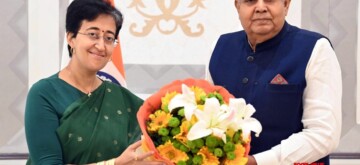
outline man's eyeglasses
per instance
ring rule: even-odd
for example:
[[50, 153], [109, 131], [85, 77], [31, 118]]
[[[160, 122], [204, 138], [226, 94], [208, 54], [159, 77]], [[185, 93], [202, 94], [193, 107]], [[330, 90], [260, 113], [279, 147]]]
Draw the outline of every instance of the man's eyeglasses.
[[113, 34], [109, 33], [107, 34], [106, 32], [102, 37], [99, 33], [93, 32], [88, 32], [84, 33], [78, 32], [78, 34], [84, 35], [88, 36], [88, 38], [94, 41], [98, 41], [100, 38], [101, 36], [103, 39], [105, 44], [108, 45], [116, 46], [117, 42], [118, 43], [117, 39], [115, 39], [115, 36]]

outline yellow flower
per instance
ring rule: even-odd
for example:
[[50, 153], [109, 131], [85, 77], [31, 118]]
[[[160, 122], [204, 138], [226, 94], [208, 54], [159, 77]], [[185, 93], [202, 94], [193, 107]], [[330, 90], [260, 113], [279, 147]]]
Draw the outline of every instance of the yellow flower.
[[187, 161], [189, 158], [186, 153], [180, 150], [176, 149], [170, 141], [167, 141], [166, 143], [157, 147], [157, 151], [158, 150], [160, 155], [170, 160], [175, 163], [177, 163], [179, 161]]
[[188, 130], [189, 132], [190, 122], [185, 120], [184, 120], [181, 125], [180, 128], [180, 133], [173, 137], [178, 140], [184, 144], [186, 144], [187, 140], [188, 142], [187, 138]]
[[202, 164], [207, 165], [216, 165], [220, 164], [220, 163], [217, 157], [210, 152], [207, 147], [203, 147], [199, 150], [198, 155], [201, 155], [203, 158]]
[[195, 124], [198, 120], [195, 116], [192, 116], [191, 121], [190, 119], [190, 124], [191, 126]]
[[196, 101], [199, 105], [201, 98], [201, 96], [206, 96], [206, 94], [204, 90], [203, 89], [196, 86], [192, 86], [191, 89], [195, 94]]
[[179, 94], [175, 91], [170, 93], [165, 93], [167, 94], [163, 97], [161, 99], [162, 104], [161, 105], [161, 109], [165, 110], [165, 108], [169, 103], [172, 98], [176, 95]]
[[202, 110], [204, 110], [204, 105], [199, 105], [198, 103], [197, 108], [197, 109]]
[[172, 117], [171, 114], [167, 113], [163, 111], [159, 111], [159, 110], [155, 112], [156, 113], [149, 116], [150, 120], [150, 123], [148, 125], [148, 130], [151, 131], [157, 131], [161, 128], [162, 128], [166, 127], [170, 118]]
[[224, 163], [224, 165], [245, 165], [247, 163], [248, 159], [247, 157], [244, 157], [245, 152], [245, 148], [240, 144], [236, 144], [235, 147], [235, 156], [236, 156], [234, 160], [230, 160], [226, 159]]
[[232, 129], [227, 129], [226, 134], [227, 135], [231, 137], [233, 137], [235, 133], [236, 132]]

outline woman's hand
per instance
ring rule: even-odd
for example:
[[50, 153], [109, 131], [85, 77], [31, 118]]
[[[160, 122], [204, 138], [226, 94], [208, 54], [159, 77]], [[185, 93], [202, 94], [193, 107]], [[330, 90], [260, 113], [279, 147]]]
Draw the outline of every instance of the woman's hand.
[[115, 159], [115, 165], [156, 165], [165, 165], [165, 163], [163, 162], [158, 161], [154, 161], [144, 160], [149, 157], [153, 155], [153, 151], [148, 152], [139, 154], [137, 152], [136, 154], [136, 149], [142, 145], [141, 141], [137, 141], [129, 146], [120, 156]]

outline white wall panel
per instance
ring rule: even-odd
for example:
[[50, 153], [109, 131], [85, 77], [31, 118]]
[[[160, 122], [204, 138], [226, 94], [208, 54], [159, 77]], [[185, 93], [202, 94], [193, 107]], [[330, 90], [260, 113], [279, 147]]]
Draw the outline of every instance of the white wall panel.
[[29, 88], [34, 83], [40, 79], [47, 77], [53, 74], [59, 70], [59, 2], [51, 0], [32, 0], [28, 2], [29, 26], [29, 38], [28, 42], [29, 46]]
[[301, 27], [301, 18], [302, 4], [301, 0], [292, 0], [290, 4], [290, 7], [288, 12], [288, 16], [286, 18], [287, 21], [291, 24], [296, 26]]

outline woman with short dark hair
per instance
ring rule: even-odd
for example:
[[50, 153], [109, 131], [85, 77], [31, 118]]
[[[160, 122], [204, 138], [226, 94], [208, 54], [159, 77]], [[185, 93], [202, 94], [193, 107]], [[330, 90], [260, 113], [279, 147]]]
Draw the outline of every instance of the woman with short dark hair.
[[92, 163], [101, 164], [150, 164], [157, 165], [163, 162], [148, 161], [144, 159], [152, 155], [152, 152], [136, 154], [135, 150], [142, 144], [139, 140], [141, 133], [136, 118], [136, 114], [143, 101], [128, 90], [116, 84], [99, 79], [95, 74], [108, 63], [111, 58], [123, 20], [122, 14], [107, 1], [99, 0], [74, 0], [67, 9], [66, 22], [67, 41], [71, 59], [67, 66], [59, 72], [34, 84], [28, 93], [25, 116], [25, 125], [26, 135], [29, 151], [29, 159], [27, 164], [88, 164]]

